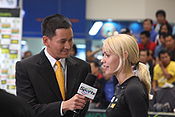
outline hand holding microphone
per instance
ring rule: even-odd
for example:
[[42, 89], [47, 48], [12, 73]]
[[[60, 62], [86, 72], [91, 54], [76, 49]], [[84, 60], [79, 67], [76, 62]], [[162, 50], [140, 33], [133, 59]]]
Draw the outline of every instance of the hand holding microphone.
[[63, 112], [64, 112], [68, 110], [72, 110], [73, 111], [77, 109], [83, 109], [86, 103], [87, 98], [86, 100], [85, 96], [79, 95], [80, 94], [75, 94], [72, 98], [68, 100], [63, 102], [63, 108], [62, 106]]

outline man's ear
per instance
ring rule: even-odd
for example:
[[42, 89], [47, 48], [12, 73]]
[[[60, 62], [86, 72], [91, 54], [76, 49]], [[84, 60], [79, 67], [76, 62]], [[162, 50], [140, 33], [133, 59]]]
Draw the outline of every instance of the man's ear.
[[43, 36], [42, 39], [43, 43], [47, 48], [49, 46], [48, 42], [49, 40], [50, 39], [46, 36]]

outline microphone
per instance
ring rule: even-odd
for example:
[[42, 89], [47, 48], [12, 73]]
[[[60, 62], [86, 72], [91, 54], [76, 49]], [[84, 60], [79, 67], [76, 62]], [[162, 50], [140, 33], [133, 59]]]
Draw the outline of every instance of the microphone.
[[[94, 84], [96, 80], [96, 76], [90, 73], [88, 73], [88, 75], [86, 77], [84, 82], [80, 84], [79, 88], [78, 89], [77, 93], [84, 96], [89, 99], [93, 100], [97, 92], [97, 89], [93, 87]], [[77, 114], [79, 114], [80, 110], [75, 110], [73, 111], [75, 116], [76, 113]]]
[[97, 89], [93, 87], [93, 83], [94, 84], [96, 80], [96, 76], [92, 75], [94, 74], [88, 73], [88, 75], [87, 75], [85, 80], [84, 83], [81, 83], [78, 89], [77, 93], [86, 97], [93, 100], [97, 92]]

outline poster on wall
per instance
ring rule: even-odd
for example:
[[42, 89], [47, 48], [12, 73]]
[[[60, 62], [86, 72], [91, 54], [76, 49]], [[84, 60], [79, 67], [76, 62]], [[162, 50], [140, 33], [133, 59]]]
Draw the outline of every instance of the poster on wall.
[[3, 89], [4, 89], [9, 92], [15, 94], [16, 90], [15, 81], [15, 64], [19, 59], [20, 61], [20, 51], [21, 45], [20, 47], [21, 37], [21, 21], [22, 23], [21, 18], [13, 17], [0, 17], [0, 57], [0, 88]]
[[16, 8], [17, 6], [17, 0], [0, 0], [0, 8]]

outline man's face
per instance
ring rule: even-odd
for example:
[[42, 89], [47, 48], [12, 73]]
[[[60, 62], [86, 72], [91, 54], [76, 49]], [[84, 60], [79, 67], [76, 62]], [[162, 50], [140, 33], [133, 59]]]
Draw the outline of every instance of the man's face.
[[161, 24], [163, 24], [165, 21], [165, 17], [163, 15], [159, 14], [156, 18], [157, 18], [157, 22]]
[[149, 40], [148, 36], [147, 38], [146, 35], [142, 34], [141, 36], [140, 34], [141, 42], [144, 46]]
[[175, 42], [171, 36], [169, 36], [165, 38], [165, 44], [166, 48], [171, 49], [173, 49], [175, 44]]
[[150, 21], [146, 21], [143, 23], [143, 27], [145, 31], [151, 31], [152, 29], [152, 25]]
[[72, 47], [73, 43], [73, 33], [72, 28], [66, 29], [62, 28], [60, 29], [56, 29], [55, 34], [56, 35], [50, 38], [46, 36], [43, 36], [43, 42], [44, 44], [47, 48], [48, 53], [54, 58], [57, 59], [61, 58], [65, 58], [69, 56], [69, 53]]
[[165, 45], [165, 38], [162, 36], [160, 36], [159, 39], [162, 45]]
[[167, 54], [169, 53], [165, 53], [160, 55], [160, 60], [164, 66], [167, 66], [170, 62], [171, 60], [169, 55]]
[[161, 32], [163, 32], [167, 33], [168, 31], [168, 29], [166, 25], [163, 25], [161, 29]]
[[140, 62], [144, 63], [145, 65], [147, 63], [148, 59], [147, 51], [140, 51]]

